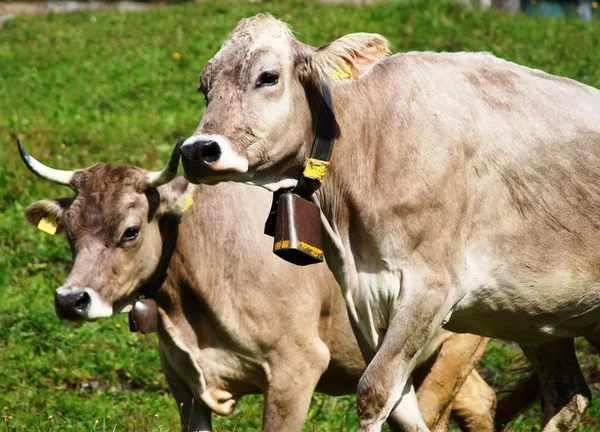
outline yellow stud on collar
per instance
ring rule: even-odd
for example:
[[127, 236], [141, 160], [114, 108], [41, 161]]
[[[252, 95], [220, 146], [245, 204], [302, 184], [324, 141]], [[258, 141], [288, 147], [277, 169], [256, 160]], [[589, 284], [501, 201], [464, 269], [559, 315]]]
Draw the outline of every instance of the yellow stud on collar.
[[307, 164], [303, 173], [305, 177], [313, 179], [322, 182], [326, 172], [326, 168], [330, 165], [330, 162], [317, 159], [310, 158], [307, 162]]
[[57, 232], [58, 225], [55, 219], [50, 217], [43, 217], [39, 222], [37, 226], [38, 229], [51, 235], [53, 235]]
[[182, 212], [184, 212], [189, 209], [192, 205], [193, 203], [193, 199], [191, 195], [186, 199], [186, 200], [182, 209]]

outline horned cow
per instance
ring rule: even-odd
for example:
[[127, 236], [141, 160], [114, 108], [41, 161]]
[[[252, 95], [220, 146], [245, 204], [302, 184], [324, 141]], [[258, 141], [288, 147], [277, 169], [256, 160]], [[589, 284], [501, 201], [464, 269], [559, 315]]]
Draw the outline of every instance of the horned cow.
[[[263, 425], [265, 431], [300, 431], [314, 390], [336, 395], [353, 393], [366, 365], [355, 340], [339, 288], [324, 264], [307, 270], [288, 264], [265, 251], [270, 240], [259, 232], [271, 200], [266, 191], [234, 184], [195, 187], [176, 175], [179, 156], [177, 148], [165, 170], [153, 174], [132, 166], [113, 167], [103, 163], [75, 171], [60, 171], [42, 165], [19, 146], [25, 163], [35, 174], [75, 189], [76, 197], [41, 200], [26, 208], [26, 220], [38, 227], [43, 219], [58, 232], [65, 232], [73, 252], [74, 264], [65, 284], [56, 290], [55, 305], [58, 317], [71, 320], [92, 320], [131, 310], [138, 296], [152, 294], [159, 306], [158, 336], [160, 360], [172, 393], [182, 408], [183, 429], [193, 431], [211, 431], [211, 413], [230, 415], [240, 397], [252, 393], [265, 393]], [[488, 339], [442, 331], [428, 349], [427, 362], [418, 373], [421, 390], [416, 395], [427, 408], [425, 422], [444, 431], [454, 399], [458, 402], [458, 417], [471, 431], [492, 430], [495, 395], [473, 368], [482, 354]], [[397, 428], [405, 426], [404, 419], [392, 414], [390, 423]], [[165, 261], [166, 244], [175, 247]], [[476, 401], [465, 409], [463, 400]]]

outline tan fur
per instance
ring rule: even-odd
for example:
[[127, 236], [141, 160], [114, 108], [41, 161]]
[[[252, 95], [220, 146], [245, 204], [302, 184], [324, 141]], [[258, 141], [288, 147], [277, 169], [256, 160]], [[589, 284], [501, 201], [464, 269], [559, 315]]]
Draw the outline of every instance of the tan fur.
[[[375, 431], [409, 389], [410, 374], [429, 341], [443, 324], [450, 330], [518, 341], [529, 346], [526, 353], [537, 360], [545, 406], [544, 422], [548, 431], [559, 425], [565, 430], [576, 429], [588, 395], [571, 355], [562, 363], [549, 347], [559, 338], [569, 339], [597, 330], [600, 322], [600, 229], [600, 121], [592, 114], [600, 111], [600, 91], [582, 84], [502, 60], [486, 53], [404, 53], [376, 62], [364, 77], [332, 81], [331, 92], [335, 108], [337, 141], [325, 180], [314, 199], [320, 205], [326, 237], [326, 259], [341, 286], [359, 340], [376, 353], [359, 384], [358, 403], [362, 431]], [[236, 180], [269, 187], [293, 185], [299, 179], [312, 145], [321, 102], [313, 81], [302, 72], [314, 64], [315, 50], [288, 35], [271, 44], [266, 34], [254, 34], [254, 43], [221, 50], [211, 62], [211, 79], [206, 81], [211, 102], [195, 134], [220, 135], [236, 153], [248, 161], [248, 172], [229, 175], [187, 167], [184, 174], [193, 182]], [[265, 65], [280, 72], [279, 85], [255, 90], [245, 80], [234, 81], [225, 73], [233, 63], [254, 74]], [[545, 365], [558, 372], [560, 363], [571, 375], [563, 379], [541, 371]]]

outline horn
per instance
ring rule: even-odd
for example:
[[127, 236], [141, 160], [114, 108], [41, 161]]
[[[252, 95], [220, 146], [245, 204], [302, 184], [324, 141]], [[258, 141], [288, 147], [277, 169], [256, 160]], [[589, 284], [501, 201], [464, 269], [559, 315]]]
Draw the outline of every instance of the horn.
[[20, 154], [23, 161], [31, 172], [42, 178], [52, 181], [58, 184], [69, 186], [75, 172], [76, 171], [67, 171], [50, 168], [41, 163], [31, 156], [25, 149], [20, 139], [17, 140], [17, 141]]
[[183, 137], [180, 137], [173, 151], [170, 159], [167, 165], [161, 171], [153, 172], [147, 174], [147, 187], [151, 188], [155, 188], [167, 183], [171, 181], [177, 174], [180, 156], [180, 148], [184, 141]]

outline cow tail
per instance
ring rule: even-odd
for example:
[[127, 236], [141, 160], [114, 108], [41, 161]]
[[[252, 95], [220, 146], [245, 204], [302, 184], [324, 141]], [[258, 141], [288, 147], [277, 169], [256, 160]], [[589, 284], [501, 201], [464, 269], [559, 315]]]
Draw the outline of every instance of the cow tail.
[[502, 431], [506, 425], [538, 399], [540, 392], [539, 379], [535, 373], [531, 371], [526, 379], [520, 382], [512, 389], [507, 391], [508, 395], [498, 401], [494, 421], [494, 431]]

